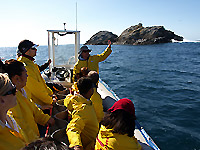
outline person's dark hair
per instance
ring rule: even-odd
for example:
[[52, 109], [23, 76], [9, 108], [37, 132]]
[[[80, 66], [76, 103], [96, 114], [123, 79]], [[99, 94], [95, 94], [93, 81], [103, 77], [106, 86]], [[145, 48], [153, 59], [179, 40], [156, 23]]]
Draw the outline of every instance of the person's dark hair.
[[22, 150], [68, 150], [68, 146], [64, 144], [63, 143], [56, 140], [50, 137], [45, 137], [41, 138], [33, 142], [32, 142], [23, 148]]
[[13, 59], [9, 59], [11, 60], [6, 60], [5, 63], [4, 67], [6, 74], [7, 72], [10, 79], [14, 76], [17, 75], [21, 76], [23, 71], [25, 70], [23, 70], [24, 64], [23, 63]]
[[91, 79], [94, 84], [98, 84], [97, 83], [99, 80], [99, 74], [95, 71], [91, 71], [88, 73], [88, 77], [91, 78]]
[[80, 94], [83, 95], [87, 93], [92, 87], [93, 89], [93, 84], [91, 79], [87, 77], [81, 77], [77, 82], [77, 86]]
[[113, 112], [108, 111], [105, 115], [101, 123], [103, 125], [108, 129], [113, 129], [113, 133], [116, 133], [124, 135], [124, 134], [128, 134], [129, 138], [130, 137], [134, 136], [135, 124], [135, 117], [129, 113], [125, 111], [120, 109], [121, 110], [117, 110]]
[[75, 78], [76, 83], [77, 81], [77, 80], [81, 78], [82, 77], [87, 77], [88, 73], [89, 73], [89, 69], [87, 67], [83, 67], [80, 69], [80, 73], [76, 73]]

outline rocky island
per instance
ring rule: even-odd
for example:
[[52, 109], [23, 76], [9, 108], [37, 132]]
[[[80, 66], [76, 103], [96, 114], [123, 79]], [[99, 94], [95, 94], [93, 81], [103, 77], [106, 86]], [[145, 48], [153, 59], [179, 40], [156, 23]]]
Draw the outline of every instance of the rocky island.
[[93, 35], [85, 44], [86, 45], [106, 45], [108, 40], [111, 40], [112, 43], [118, 45], [145, 45], [152, 44], [167, 43], [172, 42], [172, 39], [179, 41], [183, 41], [183, 37], [176, 35], [174, 32], [167, 30], [162, 26], [143, 27], [143, 26], [140, 22], [138, 25], [132, 26], [126, 29], [122, 32], [120, 36], [117, 36], [117, 35], [107, 31], [101, 31]]

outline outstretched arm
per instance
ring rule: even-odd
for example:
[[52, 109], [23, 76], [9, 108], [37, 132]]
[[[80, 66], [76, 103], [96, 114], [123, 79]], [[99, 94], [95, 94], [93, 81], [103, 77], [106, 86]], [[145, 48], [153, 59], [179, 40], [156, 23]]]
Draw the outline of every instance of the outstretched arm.
[[112, 41], [108, 40], [108, 46], [104, 52], [102, 54], [98, 55], [97, 56], [99, 60], [99, 62], [104, 61], [111, 53], [112, 52], [111, 47], [111, 42]]

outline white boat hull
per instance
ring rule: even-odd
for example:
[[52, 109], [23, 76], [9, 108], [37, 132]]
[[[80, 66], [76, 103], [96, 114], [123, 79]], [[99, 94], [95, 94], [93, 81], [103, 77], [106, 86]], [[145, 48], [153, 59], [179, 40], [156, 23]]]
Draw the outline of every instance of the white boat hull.
[[[101, 95], [103, 102], [103, 104], [104, 112], [108, 110], [115, 102], [119, 100], [119, 98], [112, 90], [107, 84], [100, 79], [98, 85], [97, 92]], [[151, 138], [146, 132], [139, 124], [137, 120], [136, 122], [136, 126], [135, 133], [134, 135], [142, 146], [144, 150], [153, 150], [151, 149], [160, 150]]]

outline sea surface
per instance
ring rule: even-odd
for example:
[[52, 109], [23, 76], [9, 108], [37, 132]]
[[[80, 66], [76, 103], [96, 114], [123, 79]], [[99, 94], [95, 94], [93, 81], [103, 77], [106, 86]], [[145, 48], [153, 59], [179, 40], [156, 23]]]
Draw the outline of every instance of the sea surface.
[[[100, 78], [107, 83], [120, 98], [129, 98], [134, 102], [136, 110], [136, 115], [138, 120], [145, 130], [150, 135], [161, 150], [200, 150], [200, 43], [172, 43], [155, 45], [139, 46], [135, 46], [113, 45], [112, 48], [113, 52], [106, 60], [100, 63]], [[0, 57], [4, 60], [12, 58], [16, 58], [16, 47], [0, 47]], [[39, 46], [36, 59], [37, 64], [43, 64], [48, 58], [48, 51], [47, 46]], [[106, 47], [104, 44], [99, 46], [89, 46], [92, 50], [92, 54], [100, 54]], [[68, 57], [66, 53], [64, 55], [61, 50], [58, 52], [60, 61], [62, 62], [62, 57]], [[71, 45], [65, 45], [69, 48], [74, 47]]]

